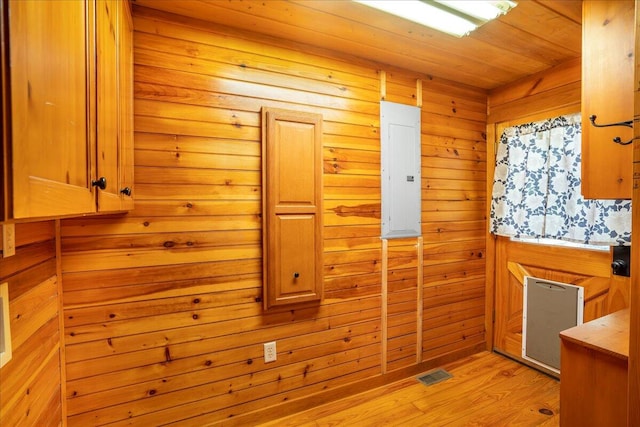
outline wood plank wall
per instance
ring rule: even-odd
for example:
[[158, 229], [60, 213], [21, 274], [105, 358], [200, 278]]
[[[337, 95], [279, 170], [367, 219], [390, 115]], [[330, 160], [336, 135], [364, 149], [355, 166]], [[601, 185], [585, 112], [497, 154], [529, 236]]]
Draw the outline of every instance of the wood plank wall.
[[54, 221], [15, 224], [16, 254], [10, 257], [0, 257], [0, 283], [8, 283], [10, 320], [12, 343], [12, 359], [0, 369], [0, 426], [57, 426], [63, 423], [62, 390], [63, 375], [61, 371], [60, 307], [59, 290], [56, 261], [56, 237]]
[[[241, 425], [296, 409], [398, 377], [381, 375], [389, 370], [406, 375], [485, 348], [484, 322], [486, 119], [486, 95], [479, 91], [354, 60], [346, 62], [326, 52], [314, 52], [292, 42], [275, 40], [135, 7], [135, 210], [125, 215], [63, 220], [61, 232], [69, 426], [179, 423], [184, 426], [223, 422]], [[261, 303], [260, 110], [263, 106], [321, 113], [324, 118], [324, 300], [322, 304], [263, 312]], [[422, 106], [423, 238], [392, 241], [384, 263], [380, 230], [380, 171], [379, 104], [383, 88], [385, 100]], [[278, 361], [264, 364], [262, 343], [276, 340]], [[382, 301], [383, 272], [388, 280], [387, 301]], [[383, 304], [389, 308], [389, 317], [383, 317]]]
[[533, 75], [492, 91], [488, 99], [488, 122], [489, 127], [499, 123], [537, 115], [542, 117], [541, 120], [551, 117], [555, 112], [565, 110], [580, 112], [581, 76], [581, 60], [579, 58], [559, 65], [549, 70]]
[[[541, 120], [562, 114], [580, 111], [581, 77], [581, 60], [577, 59], [557, 66], [551, 69], [528, 77], [490, 92], [488, 97], [487, 138], [487, 195], [492, 193], [496, 151], [500, 124], [512, 121], [514, 125], [528, 117], [532, 120]], [[498, 249], [496, 237], [490, 234], [487, 228], [486, 265], [486, 295], [495, 295], [496, 291], [495, 287], [496, 275], [503, 273], [496, 270], [496, 253]], [[490, 349], [494, 347], [494, 323], [489, 321], [486, 325]], [[486, 299], [486, 312], [495, 312], [494, 299]], [[487, 218], [490, 214], [490, 204], [486, 203]]]
[[[495, 348], [508, 353], [517, 358], [521, 355], [522, 313], [522, 272], [547, 279], [576, 284], [585, 287], [585, 322], [629, 306], [630, 278], [611, 275], [611, 255], [606, 252], [595, 252], [587, 250], [532, 246], [527, 244], [512, 242], [507, 238], [487, 238], [487, 294], [496, 294], [495, 313]], [[494, 159], [496, 146], [492, 141], [497, 141], [502, 128], [532, 121], [542, 120], [580, 111], [581, 77], [581, 61], [576, 59], [493, 91], [489, 95], [488, 136], [488, 158]], [[487, 175], [487, 193], [491, 192], [495, 162], [489, 160]], [[492, 301], [488, 300], [487, 312], [494, 309]], [[508, 268], [519, 271], [515, 276]]]
[[486, 94], [463, 87], [448, 87], [427, 78], [422, 80], [422, 108], [422, 237], [423, 295], [421, 360], [429, 360], [466, 349], [484, 349], [486, 344], [485, 325], [485, 266], [486, 194], [483, 182], [486, 178]]

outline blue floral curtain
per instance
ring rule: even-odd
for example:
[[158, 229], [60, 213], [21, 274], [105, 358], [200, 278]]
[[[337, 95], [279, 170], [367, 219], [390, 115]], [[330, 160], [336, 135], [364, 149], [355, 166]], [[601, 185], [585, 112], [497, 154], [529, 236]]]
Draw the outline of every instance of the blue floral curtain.
[[490, 231], [494, 234], [513, 237], [550, 238], [595, 245], [629, 245], [631, 234], [631, 200], [598, 200], [584, 199], [581, 195], [581, 131], [580, 114], [575, 114], [509, 128], [502, 134], [497, 152], [490, 220]]

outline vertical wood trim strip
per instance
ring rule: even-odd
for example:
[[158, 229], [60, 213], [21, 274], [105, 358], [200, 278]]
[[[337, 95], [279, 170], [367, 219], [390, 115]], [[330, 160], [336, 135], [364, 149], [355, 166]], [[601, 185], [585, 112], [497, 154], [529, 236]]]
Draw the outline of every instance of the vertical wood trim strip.
[[423, 274], [423, 237], [419, 236], [417, 240], [417, 314], [417, 334], [416, 338], [417, 342], [416, 353], [416, 362], [421, 364], [422, 360], [423, 334], [423, 314], [424, 304], [423, 297], [424, 293], [423, 284], [424, 279]]
[[381, 373], [386, 375], [387, 369], [388, 328], [387, 330], [388, 324], [388, 239], [382, 239], [382, 268], [381, 311]]
[[486, 237], [485, 272], [485, 338], [487, 350], [491, 351], [494, 345], [494, 323], [493, 314], [495, 309], [494, 304], [495, 282], [496, 244], [496, 237], [489, 232], [488, 218], [490, 218], [491, 198], [495, 165], [495, 161], [498, 139], [498, 134], [496, 130], [497, 125], [489, 124], [487, 127], [487, 155], [486, 167], [487, 171], [486, 180], [486, 189], [487, 199], [486, 212], [487, 224], [485, 229]]
[[[95, 41], [97, 36], [96, 31], [96, 6], [94, 2], [86, 2], [87, 42], [87, 80], [86, 91], [88, 112], [87, 113], [87, 137], [89, 141], [87, 154], [87, 158], [94, 159], [97, 157], [97, 143], [96, 139], [97, 131], [97, 71], [96, 62], [91, 59], [96, 58], [97, 52], [96, 44], [91, 41]], [[97, 177], [97, 170], [96, 160], [89, 162], [89, 176], [93, 177]]]
[[262, 106], [261, 111], [261, 168], [262, 198], [261, 202], [262, 250], [262, 277], [263, 287], [262, 291], [263, 305], [263, 309], [267, 311], [270, 298], [268, 294], [270, 277], [268, 276], [269, 272], [268, 266], [266, 261], [270, 255], [268, 242], [271, 237], [268, 223], [269, 213], [265, 187], [267, 182], [267, 171], [269, 168], [267, 161], [267, 141], [268, 137], [267, 132], [268, 108]]
[[67, 416], [66, 363], [64, 323], [63, 298], [62, 273], [61, 260], [61, 223], [60, 219], [55, 219], [55, 240], [56, 262], [57, 289], [58, 295], [58, 309], [59, 331], [60, 342], [59, 343], [60, 367], [60, 390], [62, 422], [62, 427], [67, 427]]
[[381, 100], [385, 100], [386, 96], [386, 73], [384, 70], [380, 70], [380, 98]]
[[6, 9], [9, 3], [0, 2], [0, 19], [3, 20], [0, 33], [0, 70], [2, 74], [0, 77], [0, 88], [2, 92], [1, 98], [0, 111], [4, 125], [2, 127], [2, 132], [3, 140], [1, 148], [2, 154], [0, 161], [0, 176], [2, 180], [0, 187], [2, 194], [0, 198], [0, 221], [8, 220], [10, 211], [9, 206], [9, 158], [10, 158], [8, 145], [11, 140], [10, 129], [11, 118], [9, 113], [10, 109], [10, 104], [8, 96], [10, 85], [10, 79], [7, 77], [9, 68], [7, 51], [8, 45], [8, 12]]
[[[639, 364], [640, 350], [640, 310], [638, 306], [640, 299], [640, 257], [636, 252], [640, 246], [640, 233], [632, 232], [632, 241], [630, 300], [629, 298], [630, 311], [628, 375], [628, 383], [627, 422], [628, 426], [640, 425], [640, 406], [636, 404], [640, 398], [640, 368]], [[636, 205], [640, 199], [640, 143], [638, 139], [640, 135], [640, 84], [638, 80], [640, 76], [640, 58], [638, 54], [640, 47], [640, 7], [636, 1], [635, 16], [635, 49], [634, 86], [633, 161], [633, 180], [632, 201]], [[640, 230], [640, 209], [632, 209], [632, 230]]]
[[422, 107], [423, 100], [422, 97], [422, 80], [417, 78], [416, 83], [416, 106], [418, 107]]

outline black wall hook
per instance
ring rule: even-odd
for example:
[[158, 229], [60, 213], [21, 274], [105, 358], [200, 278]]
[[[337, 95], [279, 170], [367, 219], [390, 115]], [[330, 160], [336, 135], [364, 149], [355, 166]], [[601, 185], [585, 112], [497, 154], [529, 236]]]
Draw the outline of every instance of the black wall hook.
[[628, 145], [632, 143], [636, 139], [635, 137], [627, 141], [623, 142], [620, 137], [615, 137], [614, 139], [613, 137], [613, 142], [614, 142], [621, 145]]
[[594, 127], [602, 128], [603, 127], [608, 127], [623, 126], [632, 128], [633, 126], [633, 120], [607, 124], [598, 124], [595, 122], [598, 116], [594, 115], [590, 115], [589, 119]]
[[[622, 126], [626, 127], [633, 128], [633, 120], [607, 124], [596, 124], [597, 115], [590, 115], [589, 119], [593, 126], [598, 128], [611, 127]], [[613, 138], [613, 142], [622, 145], [628, 145], [632, 143], [636, 139], [635, 137], [627, 141], [623, 141], [618, 135], [617, 137]]]

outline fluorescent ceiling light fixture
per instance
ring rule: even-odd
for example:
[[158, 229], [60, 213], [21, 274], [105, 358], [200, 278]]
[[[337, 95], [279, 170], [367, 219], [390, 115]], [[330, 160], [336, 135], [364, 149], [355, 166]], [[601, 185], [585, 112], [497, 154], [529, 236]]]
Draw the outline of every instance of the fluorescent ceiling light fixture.
[[436, 0], [436, 2], [447, 7], [476, 18], [482, 21], [487, 22], [498, 17], [499, 16], [507, 13], [511, 9], [516, 6], [516, 3], [512, 1], [489, 1], [467, 0]]
[[514, 1], [451, 0], [354, 0], [354, 1], [443, 32], [460, 37], [465, 35], [487, 22], [505, 13], [517, 5]]

